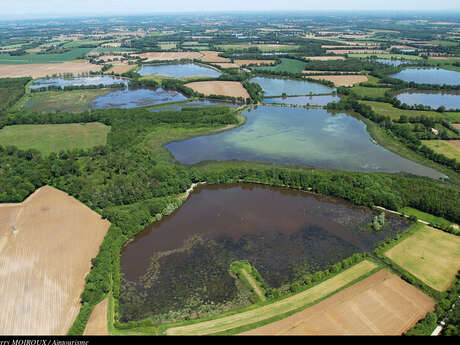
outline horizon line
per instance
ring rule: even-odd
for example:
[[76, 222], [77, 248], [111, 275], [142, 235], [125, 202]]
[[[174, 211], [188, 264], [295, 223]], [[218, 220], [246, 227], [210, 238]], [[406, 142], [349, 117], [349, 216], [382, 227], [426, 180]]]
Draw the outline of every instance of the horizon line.
[[439, 14], [445, 12], [451, 16], [460, 14], [460, 8], [449, 8], [441, 9], [438, 8], [434, 9], [361, 9], [299, 9], [301, 10], [289, 9], [284, 10], [278, 9], [252, 10], [202, 10], [170, 11], [166, 10], [153, 12], [139, 12], [135, 11], [127, 13], [121, 11], [98, 13], [87, 12], [75, 13], [66, 12], [51, 14], [47, 13], [37, 14], [32, 13], [16, 14], [12, 13], [8, 14], [0, 14], [0, 21], [28, 20], [33, 19], [62, 19], [85, 18], [91, 17], [96, 18], [112, 17], [116, 16], [120, 17], [143, 16], [143, 17], [172, 14], [178, 15], [193, 14], [205, 14], [252, 13], [287, 13], [292, 12], [297, 14], [306, 12], [315, 13], [332, 12], [341, 13], [385, 13], [398, 12], [399, 14], [410, 13], [423, 13], [427, 12], [432, 13], [434, 12]]

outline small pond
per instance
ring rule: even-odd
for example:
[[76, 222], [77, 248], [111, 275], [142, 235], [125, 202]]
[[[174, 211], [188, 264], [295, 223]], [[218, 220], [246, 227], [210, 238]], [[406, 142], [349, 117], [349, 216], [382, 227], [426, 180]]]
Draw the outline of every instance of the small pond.
[[47, 87], [58, 87], [63, 88], [67, 86], [95, 86], [102, 85], [106, 86], [116, 84], [124, 84], [126, 87], [128, 84], [128, 80], [122, 78], [104, 75], [104, 76], [81, 77], [69, 78], [59, 78], [41, 79], [37, 79], [31, 86], [30, 84], [30, 89], [37, 89]]
[[127, 89], [111, 92], [106, 95], [97, 98], [92, 101], [91, 106], [92, 109], [123, 108], [131, 108], [144, 106], [148, 106], [165, 103], [183, 101], [187, 99], [184, 95], [176, 91], [169, 90], [165, 90], [161, 88], [154, 89], [144, 88], [125, 88]]
[[256, 77], [250, 80], [250, 82], [257, 83], [262, 87], [265, 96], [280, 96], [284, 93], [288, 96], [312, 95], [325, 94], [329, 94], [336, 90], [321, 84], [307, 81], [276, 78]]
[[460, 72], [452, 71], [443, 69], [433, 68], [407, 68], [398, 73], [390, 76], [407, 82], [413, 82], [423, 84], [456, 85], [460, 85]]
[[417, 105], [422, 104], [426, 106], [430, 106], [431, 108], [436, 109], [441, 106], [443, 106], [447, 109], [460, 109], [460, 92], [451, 92], [429, 91], [419, 91], [416, 90], [412, 91], [408, 91], [397, 95], [397, 99], [404, 103], [408, 105]]

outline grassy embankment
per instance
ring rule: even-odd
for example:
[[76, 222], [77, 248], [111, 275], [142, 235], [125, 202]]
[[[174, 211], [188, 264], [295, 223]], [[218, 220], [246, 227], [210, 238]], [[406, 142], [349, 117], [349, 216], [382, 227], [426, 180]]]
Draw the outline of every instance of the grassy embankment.
[[256, 268], [251, 265], [248, 261], [234, 261], [230, 266], [230, 270], [236, 278], [243, 280], [244, 282], [256, 296], [258, 300], [262, 302], [266, 300], [265, 293], [265, 289], [261, 285], [263, 284], [263, 280], [261, 276], [258, 272]]
[[67, 150], [79, 148], [83, 149], [106, 144], [107, 135], [110, 130], [110, 127], [100, 123], [88, 123], [84, 124], [56, 124], [34, 125], [21, 125], [7, 126], [0, 130], [0, 145], [6, 146], [13, 145], [24, 150], [31, 149], [35, 149], [46, 155], [52, 152], [58, 152], [62, 150]]
[[417, 217], [417, 219], [427, 222], [433, 225], [434, 226], [439, 227], [441, 228], [445, 226], [449, 226], [453, 224], [452, 222], [446, 220], [446, 219], [429, 214], [410, 207], [405, 207], [401, 209], [400, 208], [399, 212], [405, 215], [409, 216], [413, 216]]

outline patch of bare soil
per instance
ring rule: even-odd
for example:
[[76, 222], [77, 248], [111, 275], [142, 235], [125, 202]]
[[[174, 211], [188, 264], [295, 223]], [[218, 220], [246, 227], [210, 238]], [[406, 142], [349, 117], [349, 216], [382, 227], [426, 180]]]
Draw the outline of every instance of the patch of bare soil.
[[29, 76], [35, 79], [42, 77], [51, 76], [55, 74], [72, 73], [76, 75], [83, 73], [100, 71], [102, 66], [95, 65], [88, 62], [64, 62], [62, 63], [38, 64], [28, 64], [6, 65], [0, 65], [0, 78], [16, 78]]
[[0, 335], [65, 335], [72, 324], [80, 309], [80, 297], [85, 285], [85, 277], [90, 271], [91, 261], [96, 255], [110, 224], [99, 215], [74, 198], [52, 187], [46, 186], [37, 190], [22, 203], [16, 204], [0, 204], [0, 232], [3, 243], [0, 258]]
[[397, 276], [392, 274], [385, 270], [381, 270], [369, 277], [309, 308], [286, 318], [244, 333], [248, 335], [401, 335], [411, 328], [429, 312], [434, 310], [435, 302], [416, 288], [405, 282]]
[[221, 95], [233, 97], [242, 97], [245, 99], [250, 97], [247, 91], [240, 82], [228, 81], [205, 81], [203, 82], [193, 82], [185, 84], [185, 86], [189, 87], [195, 91], [203, 94], [207, 96], [212, 95]]

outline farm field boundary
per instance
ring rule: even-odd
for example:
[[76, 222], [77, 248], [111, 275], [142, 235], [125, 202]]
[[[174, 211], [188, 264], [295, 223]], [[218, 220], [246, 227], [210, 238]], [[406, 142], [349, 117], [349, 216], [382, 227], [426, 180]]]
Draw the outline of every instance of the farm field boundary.
[[379, 269], [378, 265], [370, 261], [365, 260], [329, 279], [309, 289], [297, 294], [267, 305], [240, 313], [213, 320], [207, 321], [185, 326], [171, 328], [166, 330], [166, 334], [177, 335], [197, 335], [214, 334], [233, 330], [240, 333], [245, 327], [252, 328], [258, 326], [261, 322], [265, 323], [273, 321], [273, 318], [282, 318], [287, 316], [286, 313], [297, 311], [306, 307], [310, 304], [316, 302], [320, 299], [324, 298], [360, 278], [376, 269]]
[[424, 294], [395, 275], [390, 273], [386, 270], [381, 270], [376, 273], [309, 308], [280, 321], [243, 333], [247, 335], [400, 335], [404, 333], [414, 325], [429, 312], [434, 311], [434, 301]]

